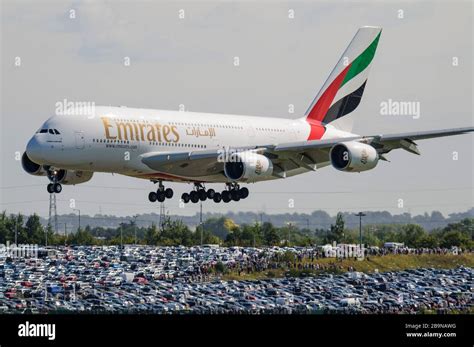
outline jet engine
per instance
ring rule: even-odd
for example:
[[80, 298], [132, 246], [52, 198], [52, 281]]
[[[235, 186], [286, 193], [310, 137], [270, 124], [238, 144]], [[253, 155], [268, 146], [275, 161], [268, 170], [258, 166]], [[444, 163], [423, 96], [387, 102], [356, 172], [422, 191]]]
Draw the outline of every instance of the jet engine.
[[42, 165], [37, 164], [30, 159], [27, 155], [26, 152], [24, 152], [21, 159], [21, 163], [24, 170], [28, 173], [32, 175], [39, 176], [46, 176], [47, 172]]
[[254, 182], [265, 179], [271, 176], [273, 172], [273, 165], [270, 159], [260, 154], [249, 151], [242, 152], [234, 153], [229, 156], [229, 160], [225, 162], [224, 167], [225, 176], [234, 181], [250, 182]]
[[333, 167], [340, 171], [349, 172], [357, 172], [366, 171], [372, 169], [378, 164], [379, 156], [375, 148], [369, 145], [358, 142], [343, 142], [345, 143], [340, 143], [333, 146], [330, 152], [330, 159]]
[[[73, 185], [88, 182], [92, 177], [94, 173], [89, 171], [75, 170], [65, 170], [61, 169], [56, 171], [56, 182], [66, 185]], [[54, 181], [53, 177], [53, 173], [48, 173], [48, 177], [52, 181]]]

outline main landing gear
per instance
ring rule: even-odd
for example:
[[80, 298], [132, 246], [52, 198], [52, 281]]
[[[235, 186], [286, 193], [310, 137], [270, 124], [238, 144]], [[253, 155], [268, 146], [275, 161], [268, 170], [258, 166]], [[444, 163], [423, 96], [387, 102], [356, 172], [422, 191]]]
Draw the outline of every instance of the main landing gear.
[[48, 193], [52, 194], [53, 193], [61, 193], [62, 189], [62, 185], [56, 181], [58, 181], [58, 171], [56, 170], [49, 170], [47, 175], [49, 179], [52, 182], [47, 185], [47, 189]]
[[191, 203], [196, 203], [200, 201], [204, 201], [208, 199], [213, 200], [216, 204], [222, 201], [225, 203], [232, 201], [239, 201], [240, 199], [244, 199], [249, 196], [249, 191], [246, 187], [240, 188], [237, 183], [226, 183], [226, 189], [220, 193], [216, 192], [212, 189], [206, 190], [202, 184], [196, 182], [195, 189], [189, 193], [183, 193], [181, 198], [184, 203], [193, 202]]
[[189, 193], [183, 193], [181, 197], [182, 201], [185, 203], [191, 202], [196, 203], [200, 201], [204, 201], [208, 199], [219, 199], [219, 193], [217, 193], [212, 189], [210, 189], [206, 190], [203, 185], [199, 183], [195, 183], [195, 185], [194, 190]]
[[162, 183], [163, 182], [159, 181], [159, 187], [157, 191], [158, 192], [150, 192], [148, 196], [150, 202], [155, 202], [157, 201], [162, 202], [166, 200], [164, 199], [170, 199], [172, 198], [174, 193], [172, 189], [170, 188], [165, 188]]

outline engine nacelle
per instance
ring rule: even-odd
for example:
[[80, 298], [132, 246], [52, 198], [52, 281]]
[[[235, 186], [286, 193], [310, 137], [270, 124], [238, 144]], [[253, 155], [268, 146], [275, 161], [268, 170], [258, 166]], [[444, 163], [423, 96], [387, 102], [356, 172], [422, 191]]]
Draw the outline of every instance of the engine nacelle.
[[32, 175], [39, 176], [46, 176], [47, 172], [42, 165], [40, 165], [34, 162], [27, 156], [26, 152], [24, 152], [21, 159], [21, 163], [24, 170], [28, 173]]
[[[67, 170], [59, 169], [56, 174], [56, 182], [66, 185], [73, 185], [88, 182], [92, 177], [94, 173], [89, 171], [75, 170]], [[52, 180], [52, 178], [48, 173], [48, 177]]]
[[350, 172], [357, 172], [366, 171], [372, 169], [378, 164], [379, 156], [375, 148], [369, 145], [357, 142], [343, 142], [345, 143], [340, 143], [333, 146], [330, 152], [330, 159], [333, 167], [341, 171]]
[[273, 163], [266, 157], [257, 153], [249, 151], [234, 153], [230, 156], [228, 161], [224, 165], [225, 176], [234, 181], [251, 182], [255, 182], [270, 177], [273, 172]]

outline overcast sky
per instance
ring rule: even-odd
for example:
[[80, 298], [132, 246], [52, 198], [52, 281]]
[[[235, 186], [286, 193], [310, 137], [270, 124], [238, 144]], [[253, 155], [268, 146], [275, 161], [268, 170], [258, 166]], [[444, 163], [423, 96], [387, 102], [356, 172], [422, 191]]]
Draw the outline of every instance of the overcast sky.
[[[26, 174], [14, 155], [24, 151], [27, 142], [37, 128], [54, 113], [56, 102], [65, 99], [72, 101], [92, 101], [96, 104], [176, 110], [181, 103], [190, 111], [254, 115], [272, 117], [298, 117], [303, 114], [358, 28], [364, 25], [380, 25], [383, 31], [362, 101], [354, 115], [355, 123], [354, 132], [367, 135], [468, 126], [473, 126], [473, 72], [472, 1], [310, 2], [287, 2], [259, 1], [233, 2], [65, 1], [19, 1], [1, 0], [1, 131], [0, 210], [48, 215], [47, 179]], [[419, 141], [420, 157], [398, 149], [388, 155], [389, 162], [381, 162], [374, 170], [358, 174], [338, 172], [331, 167], [289, 179], [251, 185], [249, 198], [238, 203], [223, 204], [203, 203], [204, 211], [262, 211], [266, 213], [307, 212], [320, 208], [334, 215], [337, 211], [387, 210], [393, 213], [421, 213], [438, 209], [445, 214], [465, 210], [473, 206], [473, 135]], [[99, 173], [87, 184], [64, 187], [58, 198], [58, 213], [70, 213], [69, 200], [73, 198], [83, 214], [101, 213], [124, 215], [159, 210], [159, 205], [147, 202], [147, 194], [155, 186], [148, 181]], [[381, 102], [395, 100], [420, 102], [421, 115], [417, 120], [408, 115], [381, 115]], [[194, 214], [200, 205], [187, 204], [185, 208], [179, 208], [178, 197], [192, 186], [172, 183], [176, 198], [165, 204], [171, 213]], [[295, 114], [288, 114], [288, 104], [295, 104]], [[234, 67], [234, 57], [240, 57], [240, 66]], [[130, 66], [123, 66], [125, 56], [130, 58]], [[21, 57], [21, 66], [15, 66], [15, 57]], [[180, 9], [184, 9], [185, 19], [179, 19]], [[294, 19], [289, 18], [290, 9], [294, 10]], [[458, 152], [458, 160], [453, 160], [453, 152]]]

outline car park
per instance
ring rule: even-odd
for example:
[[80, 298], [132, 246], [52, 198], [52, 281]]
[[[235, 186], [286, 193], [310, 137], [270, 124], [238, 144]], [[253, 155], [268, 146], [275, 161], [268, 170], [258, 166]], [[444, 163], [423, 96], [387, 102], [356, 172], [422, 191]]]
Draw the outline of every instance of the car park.
[[[26, 259], [0, 260], [0, 313], [45, 313], [56, 312], [151, 313], [159, 314], [176, 313], [224, 313], [228, 314], [317, 313], [412, 313], [425, 309], [467, 311], [472, 309], [474, 274], [473, 268], [463, 267], [448, 270], [436, 269], [417, 269], [395, 272], [365, 274], [352, 271], [342, 275], [330, 274], [310, 275], [305, 277], [271, 278], [267, 279], [222, 281], [213, 269], [220, 262], [224, 262], [230, 267], [252, 265], [263, 269], [268, 266], [268, 260], [290, 251], [284, 247], [259, 248], [245, 247], [220, 247], [213, 245], [204, 247], [174, 247], [128, 246], [124, 249], [116, 246], [94, 247], [81, 246], [61, 247], [39, 259]], [[297, 256], [306, 252], [312, 252], [310, 248], [299, 247], [290, 249]]]

